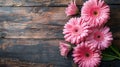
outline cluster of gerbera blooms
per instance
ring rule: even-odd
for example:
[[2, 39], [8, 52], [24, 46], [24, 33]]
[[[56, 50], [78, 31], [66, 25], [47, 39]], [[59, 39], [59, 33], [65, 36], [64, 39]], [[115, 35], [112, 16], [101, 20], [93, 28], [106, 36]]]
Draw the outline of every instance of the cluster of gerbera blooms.
[[[110, 7], [102, 0], [87, 0], [83, 5], [81, 9], [81, 17], [74, 17], [70, 18], [70, 19], [65, 25], [63, 31], [64, 36], [65, 40], [65, 42], [60, 42], [60, 52], [62, 56], [67, 56], [71, 49], [73, 48], [72, 54], [73, 58], [73, 61], [80, 67], [96, 67], [100, 64], [102, 56], [101, 55], [101, 51], [107, 48], [111, 45], [111, 41], [113, 40], [112, 35], [111, 31], [110, 33], [110, 29], [107, 25], [106, 27], [105, 24], [109, 19], [110, 11]], [[65, 14], [66, 12], [67, 16], [72, 16], [78, 14], [79, 14], [79, 10], [76, 4], [75, 0], [72, 0], [71, 2], [66, 9]], [[71, 44], [68, 44], [69, 43]]]

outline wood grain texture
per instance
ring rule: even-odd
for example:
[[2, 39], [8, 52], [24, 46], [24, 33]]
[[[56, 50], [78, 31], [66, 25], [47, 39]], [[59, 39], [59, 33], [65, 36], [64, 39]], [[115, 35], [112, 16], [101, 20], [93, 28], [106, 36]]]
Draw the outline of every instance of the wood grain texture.
[[[0, 6], [56, 6], [54, 7], [59, 6], [67, 6], [68, 3], [70, 3], [70, 0], [0, 0]], [[120, 0], [115, 0], [117, 1], [111, 0], [105, 0], [106, 3], [114, 5], [115, 4], [120, 4]], [[78, 5], [82, 5], [83, 3], [84, 2], [88, 0], [76, 0], [77, 4]]]
[[[41, 39], [41, 38], [45, 39], [44, 38], [48, 39], [53, 38], [63, 38], [62, 30], [64, 25], [67, 21], [69, 18], [66, 17], [64, 13], [64, 9], [66, 8], [60, 7], [46, 7], [42, 8], [36, 7], [21, 7], [17, 8], [13, 7], [15, 8], [10, 7], [2, 8], [1, 6], [0, 11], [0, 20], [1, 28], [0, 28], [2, 32], [1, 37], [3, 33], [5, 35], [4, 38], [37, 38]], [[120, 28], [120, 24], [119, 22], [120, 16], [119, 18], [120, 14], [120, 9], [118, 9], [113, 6], [112, 8], [111, 6], [111, 18], [107, 24], [107, 25], [111, 27], [111, 31], [113, 32], [114, 38], [119, 39], [120, 39], [120, 31], [117, 29]], [[9, 10], [6, 10], [7, 9]]]
[[[76, 65], [74, 65], [71, 59], [72, 58], [65, 58], [60, 55], [59, 48], [59, 41], [63, 41], [64, 40], [63, 36], [62, 31], [64, 24], [68, 21], [70, 17], [66, 17], [65, 12], [64, 14], [65, 7], [69, 2], [69, 0], [0, 0], [0, 6], [4, 6], [2, 7], [0, 7], [0, 67], [76, 67]], [[120, 23], [120, 0], [115, 0], [117, 1], [111, 0], [105, 0], [109, 5], [110, 3], [111, 11], [111, 18], [106, 25], [107, 25], [110, 27], [113, 34], [114, 39], [113, 44], [114, 44], [120, 47]], [[117, 67], [115, 63], [116, 62], [102, 62], [100, 67], [111, 67], [109, 66]], [[77, 4], [82, 5], [85, 0], [76, 0], [79, 1]], [[80, 8], [78, 9], [81, 9], [81, 6], [79, 6]], [[10, 7], [13, 6], [15, 7]], [[120, 63], [119, 61], [118, 64]], [[105, 65], [108, 64], [110, 65]]]
[[40, 63], [42, 64], [32, 63], [20, 62], [19, 60], [7, 59], [7, 58], [3, 60], [1, 57], [0, 60], [1, 58], [0, 63], [1, 63], [0, 67], [53, 67], [53, 64], [52, 64], [47, 63], [49, 64]]
[[[0, 53], [1, 53], [0, 57], [4, 58], [8, 58], [17, 59], [21, 61], [39, 63], [44, 63], [49, 64], [53, 63], [53, 66], [60, 67], [72, 67], [73, 65], [72, 62], [60, 56], [58, 45], [59, 41], [63, 40], [63, 36], [62, 31], [64, 25], [67, 21], [69, 18], [66, 17], [64, 13], [64, 7], [0, 7], [0, 31], [2, 39], [0, 41], [0, 49], [1, 47]], [[120, 25], [120, 16], [120, 9], [116, 9], [120, 6], [111, 6], [111, 18], [107, 24], [107, 25], [111, 27], [111, 31], [113, 32], [113, 37], [116, 39], [112, 42], [115, 44], [119, 45], [120, 37], [120, 29], [119, 31]], [[38, 66], [42, 65], [44, 64], [41, 64]], [[24, 64], [19, 64], [22, 65]], [[72, 65], [70, 65], [71, 63]], [[45, 67], [47, 67], [46, 65]]]
[[[47, 67], [48, 64], [54, 65], [51, 67], [72, 67], [72, 61], [68, 61], [71, 59], [66, 59], [60, 55], [59, 51], [58, 44], [60, 40], [48, 40], [32, 39], [4, 39], [1, 41], [1, 45], [3, 42], [4, 44], [3, 46], [7, 45], [8, 46], [4, 49], [1, 49], [0, 52], [1, 53], [0, 56], [2, 58], [7, 58], [18, 59], [20, 63], [20, 61], [35, 63], [39, 63], [39, 66], [44, 65], [42, 64], [46, 64], [47, 65], [43, 67]], [[7, 61], [6, 61], [9, 66], [9, 63], [12, 63]], [[24, 64], [21, 64], [18, 66], [22, 65]], [[33, 65], [32, 67], [34, 67]], [[31, 41], [33, 42], [30, 42]], [[25, 43], [26, 42], [28, 43]], [[13, 45], [15, 46], [12, 46]]]

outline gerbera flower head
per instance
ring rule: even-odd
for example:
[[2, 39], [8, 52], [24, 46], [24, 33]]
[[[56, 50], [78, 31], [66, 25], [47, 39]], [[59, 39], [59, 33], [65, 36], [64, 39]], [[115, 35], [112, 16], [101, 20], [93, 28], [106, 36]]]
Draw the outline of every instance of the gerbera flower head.
[[110, 9], [108, 5], [102, 0], [89, 0], [85, 2], [82, 8], [81, 12], [81, 16], [87, 21], [89, 22], [87, 23], [93, 27], [94, 26], [100, 26], [104, 24], [108, 21], [110, 13]]
[[98, 66], [99, 62], [100, 64], [101, 56], [100, 57], [101, 52], [100, 51], [96, 49], [89, 45], [89, 43], [85, 42], [84, 44], [82, 41], [82, 43], [76, 46], [73, 51], [73, 56], [72, 54], [74, 62], [80, 65], [78, 66], [81, 67], [94, 67]]
[[71, 0], [71, 2], [66, 9], [65, 14], [66, 12], [67, 16], [69, 16], [77, 14], [79, 10], [78, 9], [76, 5], [76, 1], [75, 3], [76, 0]]
[[59, 50], [60, 48], [60, 54], [63, 56], [67, 56], [71, 48], [71, 46], [70, 45], [63, 42], [60, 42], [59, 45], [60, 45]]
[[89, 37], [86, 38], [86, 40], [90, 43], [91, 43], [92, 46], [97, 48], [101, 50], [102, 50], [109, 47], [111, 44], [112, 39], [113, 41], [112, 34], [110, 31], [109, 33], [110, 29], [109, 27], [98, 27], [100, 28], [97, 27], [95, 28], [93, 28], [92, 32]]
[[84, 40], [84, 37], [88, 36], [89, 31], [90, 33], [89, 27], [84, 21], [83, 19], [79, 18], [71, 18], [65, 25], [63, 30], [63, 34], [65, 34], [64, 39], [65, 37], [65, 40], [72, 43], [72, 44], [76, 44], [81, 43], [79, 42]]

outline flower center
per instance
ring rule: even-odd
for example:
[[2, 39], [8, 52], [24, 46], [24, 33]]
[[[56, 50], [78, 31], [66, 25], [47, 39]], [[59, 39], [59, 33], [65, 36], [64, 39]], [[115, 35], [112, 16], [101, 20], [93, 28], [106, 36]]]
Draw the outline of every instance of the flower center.
[[88, 57], [91, 55], [88, 53], [86, 53], [85, 56]]
[[96, 16], [99, 14], [97, 13], [99, 12], [95, 11], [92, 13]]
[[75, 29], [75, 32], [78, 32], [78, 29]]
[[98, 35], [97, 38], [100, 38], [102, 36]]
[[94, 35], [94, 39], [98, 41], [102, 41], [104, 38], [102, 33], [100, 32], [96, 32]]
[[78, 34], [79, 30], [80, 31], [79, 27], [74, 27], [73, 29], [73, 33], [76, 34]]

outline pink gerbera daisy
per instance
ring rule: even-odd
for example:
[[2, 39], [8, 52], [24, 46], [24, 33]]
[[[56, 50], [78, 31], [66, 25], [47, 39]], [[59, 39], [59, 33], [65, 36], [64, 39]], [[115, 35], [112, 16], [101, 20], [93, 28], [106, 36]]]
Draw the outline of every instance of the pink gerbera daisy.
[[63, 56], [67, 56], [71, 48], [72, 47], [68, 44], [61, 42], [60, 42], [59, 46], [60, 44], [59, 50], [60, 48], [60, 54]]
[[93, 28], [92, 31], [92, 32], [89, 37], [86, 38], [86, 40], [90, 43], [92, 43], [90, 44], [94, 47], [98, 47], [97, 48], [102, 50], [110, 46], [111, 44], [112, 39], [113, 41], [112, 34], [113, 33], [109, 32], [110, 28], [109, 27], [105, 27], [99, 28], [101, 27], [97, 28]]
[[69, 16], [77, 14], [79, 10], [78, 9], [75, 2], [77, 0], [71, 0], [71, 2], [66, 9], [65, 14], [66, 12], [67, 16]]
[[100, 26], [106, 23], [109, 18], [109, 13], [110, 15], [109, 11], [110, 13], [110, 9], [108, 5], [106, 4], [105, 3], [103, 0], [89, 0], [85, 2], [82, 8], [81, 12], [81, 16], [87, 21], [88, 21], [91, 26]]
[[63, 30], [63, 34], [65, 34], [64, 39], [65, 37], [65, 40], [72, 43], [72, 44], [76, 44], [80, 43], [80, 40], [81, 42], [84, 38], [85, 37], [88, 35], [89, 31], [89, 27], [85, 22], [84, 24], [84, 20], [80, 18], [71, 18], [67, 23], [67, 25], [66, 23]]
[[75, 63], [79, 64], [79, 67], [94, 67], [98, 66], [99, 62], [100, 64], [101, 56], [100, 57], [101, 52], [100, 51], [90, 46], [89, 43], [82, 43], [78, 45], [74, 48], [73, 55], [72, 54], [73, 58], [73, 59]]

